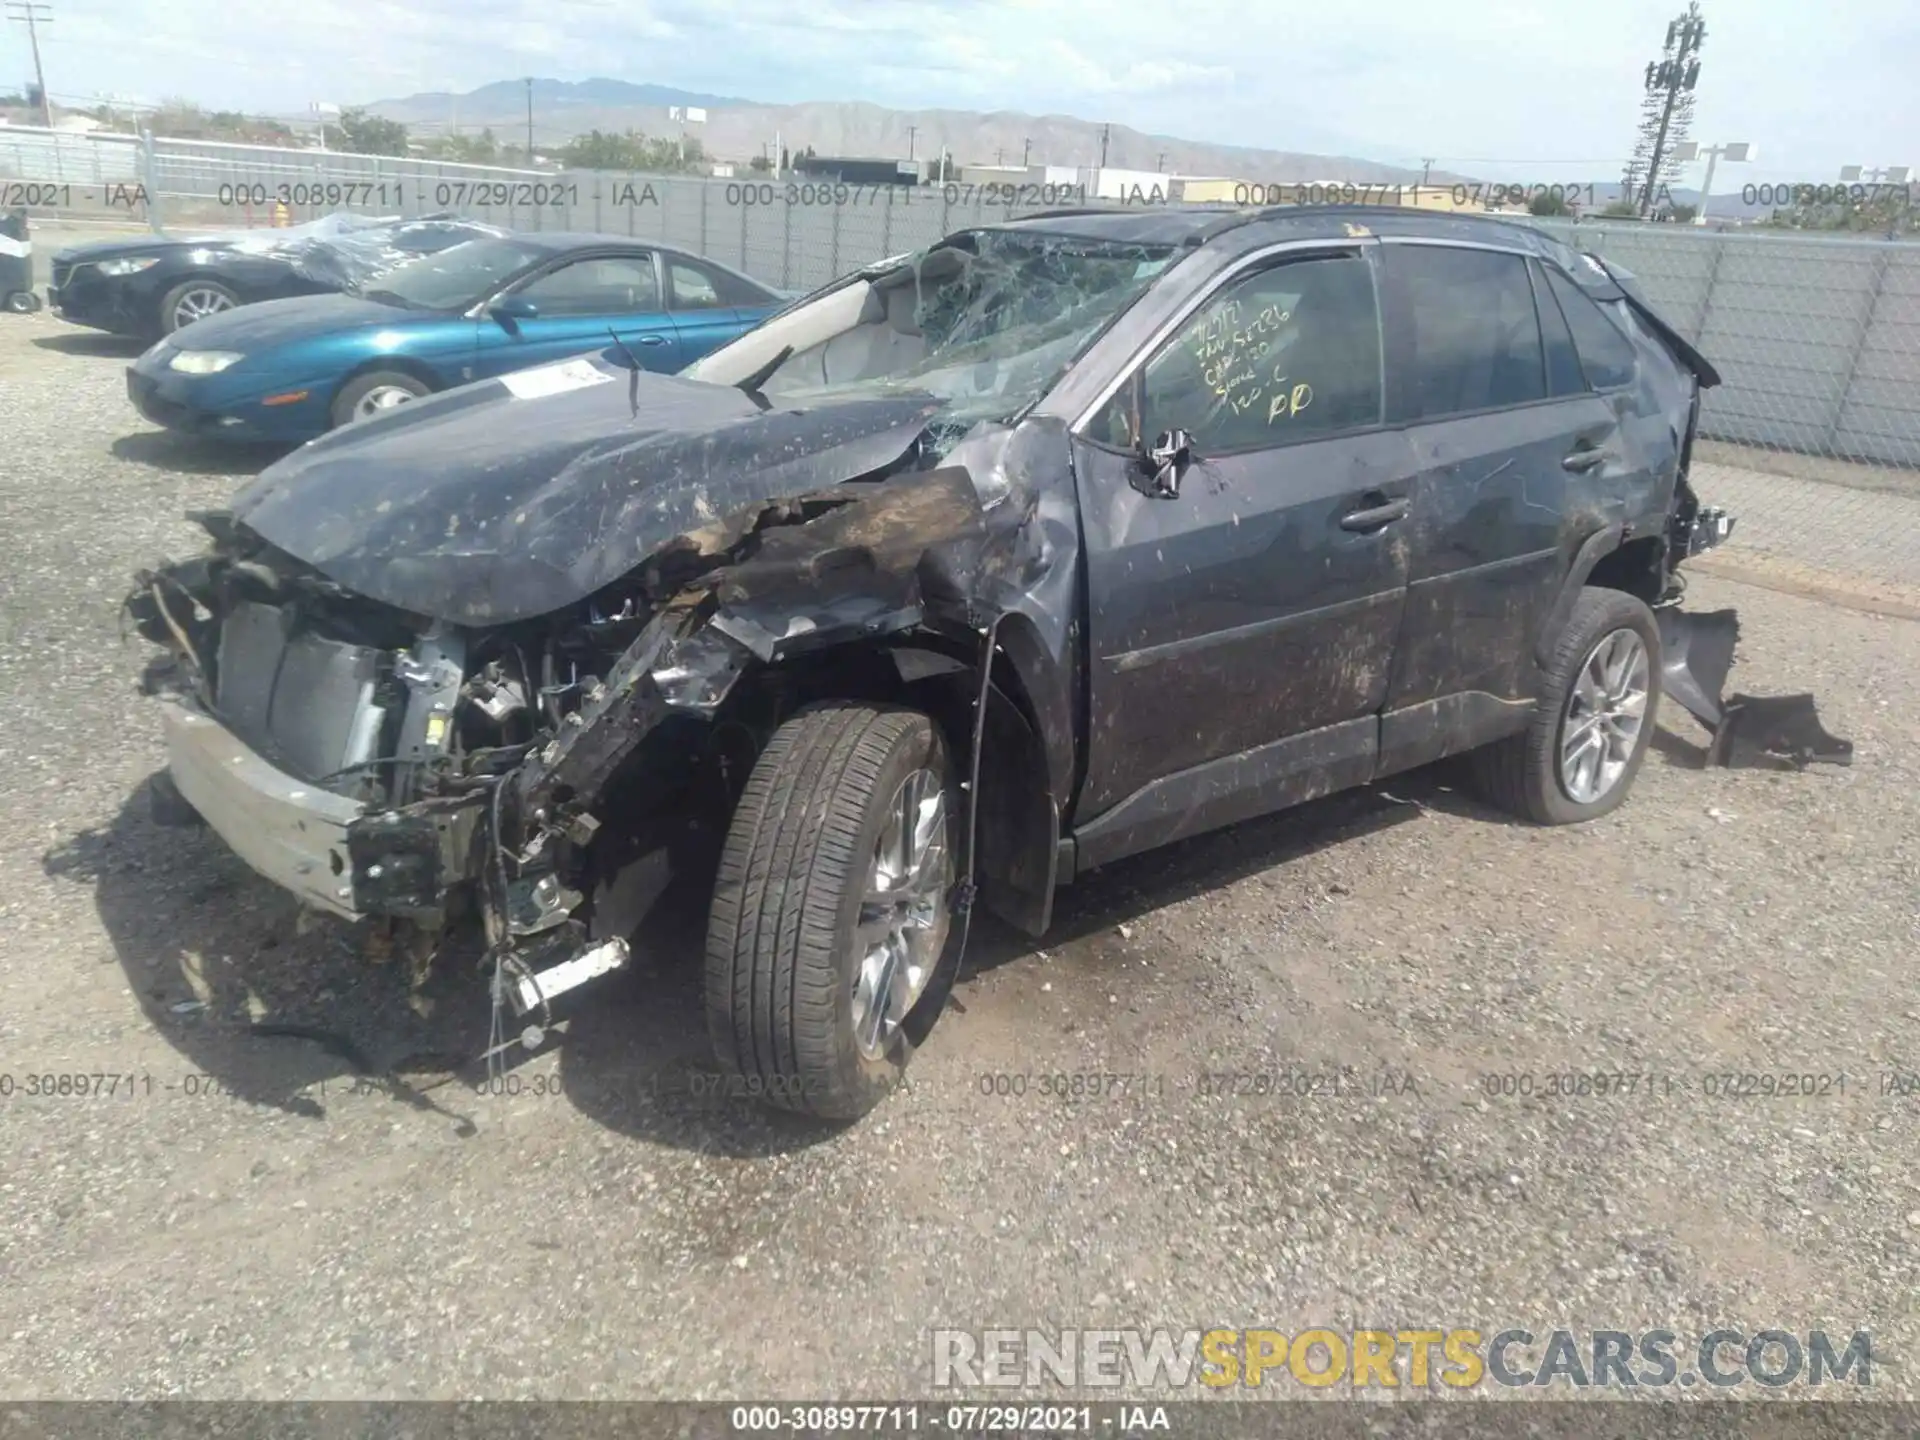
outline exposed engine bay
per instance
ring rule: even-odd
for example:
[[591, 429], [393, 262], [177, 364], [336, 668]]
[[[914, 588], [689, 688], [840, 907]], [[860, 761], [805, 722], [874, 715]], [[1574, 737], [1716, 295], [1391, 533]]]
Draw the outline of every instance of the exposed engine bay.
[[[740, 727], [770, 727], [806, 694], [805, 666], [783, 671], [784, 684], [731, 708], [727, 726], [706, 723], [748, 668], [859, 637], [938, 633], [942, 623], [921, 582], [927, 552], [979, 535], [980, 510], [966, 474], [948, 468], [893, 483], [771, 503], [668, 548], [612, 592], [538, 620], [481, 631], [454, 626], [357, 596], [215, 511], [197, 516], [215, 542], [207, 556], [143, 575], [127, 606], [143, 636], [171, 650], [176, 668], [150, 687], [164, 692], [173, 768], [157, 782], [227, 836], [247, 861], [315, 907], [346, 919], [383, 921], [412, 960], [421, 985], [450, 927], [478, 912], [496, 971], [496, 1002], [543, 1015], [549, 999], [626, 962], [626, 938], [593, 924], [624, 867], [646, 852], [699, 844], [700, 816], [722, 816], [759, 743]], [[903, 663], [916, 678], [970, 676], [962, 659], [978, 642], [962, 625], [952, 635], [952, 660], [918, 651]], [[835, 555], [856, 555], [865, 576], [858, 592], [822, 598], [815, 589]], [[241, 792], [213, 771], [247, 770], [255, 783]], [[842, 666], [833, 687], [861, 684]], [[244, 793], [247, 814], [225, 814]]]

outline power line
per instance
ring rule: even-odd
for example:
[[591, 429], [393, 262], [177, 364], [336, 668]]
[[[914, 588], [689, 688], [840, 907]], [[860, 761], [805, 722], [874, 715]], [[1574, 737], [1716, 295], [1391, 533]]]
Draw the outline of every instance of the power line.
[[27, 25], [43, 119], [48, 130], [53, 127], [51, 100], [46, 87], [39, 46], [38, 25], [52, 23], [53, 16], [49, 5], [32, 0], [6, 0], [7, 19]]

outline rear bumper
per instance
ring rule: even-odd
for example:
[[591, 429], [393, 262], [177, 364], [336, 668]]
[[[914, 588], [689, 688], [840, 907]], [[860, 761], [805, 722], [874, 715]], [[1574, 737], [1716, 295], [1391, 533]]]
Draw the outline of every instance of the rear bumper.
[[432, 799], [397, 808], [376, 808], [302, 780], [271, 764], [196, 703], [177, 697], [161, 698], [170, 773], [179, 792], [237, 855], [263, 876], [308, 905], [350, 920], [376, 915], [434, 922], [445, 919], [453, 892], [477, 875], [484, 805], [477, 797]]
[[270, 765], [217, 721], [189, 702], [166, 698], [162, 709], [171, 773], [180, 792], [236, 854], [259, 873], [312, 906], [352, 919], [363, 913], [356, 905], [348, 829], [368, 811], [364, 804], [302, 782]]

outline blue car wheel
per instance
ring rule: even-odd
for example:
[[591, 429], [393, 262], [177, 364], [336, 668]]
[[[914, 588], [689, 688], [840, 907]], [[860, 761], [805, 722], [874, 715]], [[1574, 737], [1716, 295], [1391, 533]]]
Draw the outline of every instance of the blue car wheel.
[[431, 393], [431, 387], [415, 376], [400, 371], [380, 370], [357, 376], [341, 388], [331, 407], [331, 423], [336, 428], [357, 419], [365, 419], [398, 405]]

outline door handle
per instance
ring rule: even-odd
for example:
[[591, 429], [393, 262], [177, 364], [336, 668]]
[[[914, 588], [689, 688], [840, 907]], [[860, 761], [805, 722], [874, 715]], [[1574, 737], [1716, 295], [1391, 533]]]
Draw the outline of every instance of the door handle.
[[644, 346], [658, 346], [667, 343], [665, 337], [655, 334], [650, 334], [638, 337], [637, 344]]
[[1564, 457], [1561, 463], [1564, 469], [1574, 472], [1582, 472], [1596, 468], [1610, 458], [1610, 452], [1602, 446], [1579, 446]]
[[1339, 524], [1343, 530], [1361, 532], [1375, 530], [1404, 517], [1410, 509], [1410, 500], [1405, 497], [1400, 497], [1381, 504], [1351, 512], [1341, 517]]

